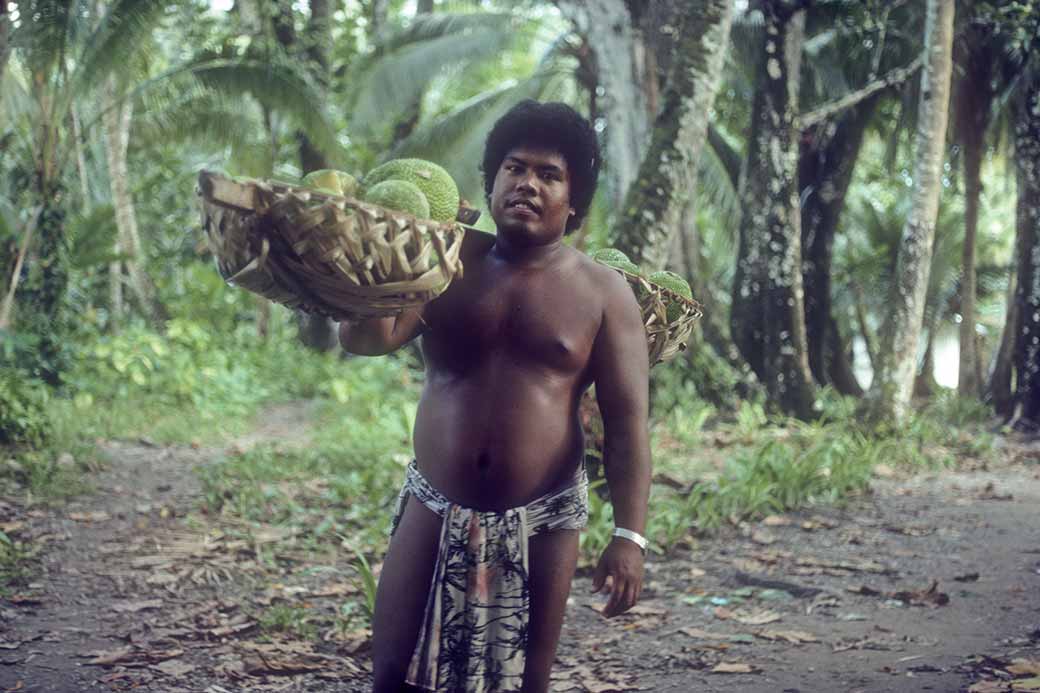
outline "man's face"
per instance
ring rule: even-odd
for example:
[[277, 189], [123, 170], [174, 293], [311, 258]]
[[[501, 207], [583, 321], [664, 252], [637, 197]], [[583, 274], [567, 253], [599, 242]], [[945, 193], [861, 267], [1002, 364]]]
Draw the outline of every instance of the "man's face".
[[574, 211], [570, 204], [570, 182], [566, 159], [556, 151], [527, 146], [517, 146], [507, 152], [496, 174], [491, 195], [491, 213], [500, 232], [510, 233], [518, 240], [523, 239], [536, 244], [554, 241], [563, 235], [568, 220]]

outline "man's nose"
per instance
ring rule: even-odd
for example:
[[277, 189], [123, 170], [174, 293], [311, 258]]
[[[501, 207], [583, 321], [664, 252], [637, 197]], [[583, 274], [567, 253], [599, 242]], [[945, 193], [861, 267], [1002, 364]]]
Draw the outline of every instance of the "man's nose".
[[529, 172], [522, 175], [520, 179], [517, 183], [516, 188], [519, 191], [523, 190], [532, 193], [536, 191], [534, 182], [535, 180], [533, 172]]

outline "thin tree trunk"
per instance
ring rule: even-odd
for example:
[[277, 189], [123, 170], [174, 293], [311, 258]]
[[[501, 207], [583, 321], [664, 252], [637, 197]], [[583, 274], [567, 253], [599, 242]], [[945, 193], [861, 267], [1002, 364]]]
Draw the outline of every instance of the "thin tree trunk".
[[[400, 142], [404, 140], [414, 132], [420, 121], [423, 99], [421, 94], [410, 104], [405, 109], [395, 123], [392, 136], [393, 140], [389, 148], [391, 150]], [[432, 13], [434, 8], [433, 0], [420, 0], [417, 5], [415, 16], [418, 17]]]
[[752, 108], [752, 124], [741, 196], [745, 213], [740, 225], [740, 239], [731, 310], [731, 332], [738, 348], [767, 389], [771, 405], [801, 418], [811, 418], [815, 394], [808, 364], [801, 269], [800, 210], [797, 180], [797, 136], [792, 124], [798, 107], [798, 86], [805, 15], [803, 10], [792, 11], [786, 2], [770, 0], [761, 4], [765, 20], [765, 36], [759, 59], [757, 87]]
[[986, 400], [991, 403], [996, 414], [1006, 420], [1010, 419], [1014, 411], [1014, 398], [1012, 390], [1012, 378], [1018, 318], [1018, 304], [1015, 298], [1017, 291], [1017, 278], [1012, 270], [1009, 281], [1005, 320], [999, 346], [994, 357], [994, 363], [986, 390]]
[[853, 290], [856, 296], [855, 312], [861, 335], [864, 341], [865, 350], [872, 370], [876, 368], [877, 358], [877, 348], [873, 333], [867, 321], [862, 290], [858, 285], [854, 285]]
[[604, 124], [604, 186], [613, 212], [619, 213], [625, 194], [636, 179], [646, 151], [650, 119], [644, 100], [645, 91], [642, 85], [647, 76], [641, 72], [637, 59], [639, 38], [633, 28], [633, 22], [624, 0], [555, 0], [560, 12], [574, 24], [578, 33], [588, 38], [598, 78], [598, 86], [602, 91], [597, 100], [599, 121]]
[[9, 18], [9, 8], [7, 0], [0, 0], [0, 82], [2, 82], [6, 66], [10, 52], [10, 46], [11, 24]]
[[988, 125], [992, 94], [990, 75], [995, 56], [987, 50], [985, 43], [989, 37], [982, 29], [972, 25], [960, 45], [964, 50], [957, 50], [962, 63], [955, 96], [955, 128], [963, 149], [963, 167], [965, 186], [965, 234], [963, 244], [960, 302], [959, 350], [958, 393], [962, 396], [976, 398], [980, 396], [982, 384], [977, 372], [978, 355], [976, 347], [977, 336], [976, 329], [976, 241], [982, 184], [980, 175], [984, 146], [984, 136]]
[[11, 318], [15, 295], [19, 284], [23, 265], [35, 231], [40, 213], [38, 209], [26, 224], [22, 232], [22, 238], [8, 285], [8, 289], [0, 306], [0, 330], [7, 330], [11, 324]]
[[901, 422], [908, 411], [916, 371], [918, 345], [921, 332], [939, 201], [949, 107], [952, 64], [952, 43], [955, 0], [927, 0], [925, 44], [927, 60], [922, 76], [921, 96], [915, 140], [914, 189], [911, 210], [903, 231], [889, 302], [890, 309], [885, 317], [878, 363], [870, 390], [870, 414], [875, 421]]
[[[129, 186], [130, 177], [127, 165], [127, 156], [133, 104], [129, 101], [117, 102], [115, 82], [111, 79], [105, 85], [102, 102], [105, 113], [103, 117], [105, 145], [109, 171], [110, 187], [115, 213], [117, 232], [116, 252], [125, 255], [124, 265], [129, 276], [129, 285], [142, 310], [148, 315], [155, 315], [147, 282], [141, 267], [142, 252], [133, 199]], [[117, 263], [113, 263], [117, 278], [121, 276]], [[113, 308], [119, 312], [123, 307], [117, 303]], [[121, 301], [121, 297], [113, 296], [113, 301]]]
[[698, 161], [706, 138], [711, 107], [719, 86], [732, 17], [732, 4], [727, 0], [710, 0], [693, 5], [680, 15], [679, 40], [661, 110], [655, 121], [650, 148], [639, 170], [639, 177], [626, 196], [622, 214], [612, 234], [614, 245], [647, 271], [664, 268], [688, 203], [695, 196]]
[[1015, 157], [1017, 180], [1016, 229], [1017, 287], [1015, 297], [1017, 308], [1016, 343], [1014, 357], [1015, 395], [1015, 428], [1035, 433], [1040, 427], [1040, 70], [1035, 68], [1024, 75], [1015, 101], [1014, 120]]
[[389, 13], [390, 0], [371, 0], [369, 16], [370, 26], [369, 35], [375, 39], [386, 27]]

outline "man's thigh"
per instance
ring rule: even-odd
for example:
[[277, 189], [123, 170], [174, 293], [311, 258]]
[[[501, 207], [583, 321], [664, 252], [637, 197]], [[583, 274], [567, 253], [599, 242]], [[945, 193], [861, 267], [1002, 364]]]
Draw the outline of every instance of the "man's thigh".
[[442, 519], [413, 498], [409, 498], [401, 520], [390, 544], [379, 579], [373, 622], [373, 669], [375, 693], [397, 693], [404, 690], [404, 680], [422, 622], [435, 563]]
[[554, 660], [572, 580], [576, 568], [580, 533], [576, 530], [559, 530], [531, 537], [529, 541], [529, 566], [531, 606], [529, 620], [528, 640], [523, 689], [524, 693], [542, 693], [548, 689], [550, 671]]

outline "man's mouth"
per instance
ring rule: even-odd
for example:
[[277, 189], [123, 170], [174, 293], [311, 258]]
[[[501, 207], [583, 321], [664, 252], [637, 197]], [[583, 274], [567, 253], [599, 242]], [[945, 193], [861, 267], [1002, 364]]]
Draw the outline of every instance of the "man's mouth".
[[530, 201], [525, 199], [515, 199], [508, 202], [506, 206], [507, 209], [525, 210], [536, 215], [540, 213], [540, 210], [537, 205]]

